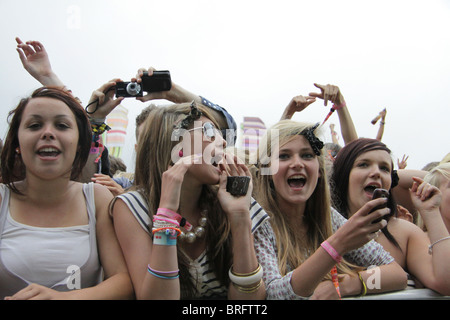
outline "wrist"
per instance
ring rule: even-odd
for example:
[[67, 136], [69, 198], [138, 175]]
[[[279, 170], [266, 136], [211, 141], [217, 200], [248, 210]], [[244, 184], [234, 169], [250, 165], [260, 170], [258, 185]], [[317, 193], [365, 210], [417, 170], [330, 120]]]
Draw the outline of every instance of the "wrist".
[[340, 285], [341, 295], [344, 296], [362, 296], [364, 292], [364, 287], [363, 289], [362, 283], [359, 277], [355, 276], [345, 275], [341, 281], [340, 280]]
[[334, 234], [333, 235], [329, 237], [326, 241], [337, 253], [339, 255], [342, 257], [347, 251], [346, 247], [345, 249], [344, 241], [341, 239], [340, 239], [338, 235]]

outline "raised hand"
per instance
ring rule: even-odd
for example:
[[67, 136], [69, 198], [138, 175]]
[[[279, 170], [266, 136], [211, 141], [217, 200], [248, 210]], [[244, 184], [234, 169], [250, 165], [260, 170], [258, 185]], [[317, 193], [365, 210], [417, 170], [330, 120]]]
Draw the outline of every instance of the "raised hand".
[[314, 93], [316, 92], [309, 93], [309, 96], [322, 99], [324, 100], [324, 105], [327, 106], [328, 101], [332, 101], [331, 102], [336, 105], [341, 105], [346, 102], [345, 101], [340, 91], [339, 87], [332, 85], [328, 84], [326, 85], [322, 85], [314, 83], [314, 85], [322, 91], [319, 93]]
[[65, 86], [59, 79], [53, 71], [50, 62], [48, 55], [45, 48], [41, 42], [37, 41], [28, 41], [24, 44], [19, 37], [16, 37], [17, 47], [16, 49], [19, 54], [19, 57], [25, 70], [43, 85], [46, 86]]

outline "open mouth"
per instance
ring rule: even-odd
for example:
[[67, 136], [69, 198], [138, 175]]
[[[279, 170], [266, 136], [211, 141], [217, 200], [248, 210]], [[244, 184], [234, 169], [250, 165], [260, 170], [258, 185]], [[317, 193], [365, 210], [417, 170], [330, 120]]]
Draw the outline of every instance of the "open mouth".
[[378, 184], [370, 184], [365, 187], [364, 188], [365, 193], [369, 195], [371, 198], [373, 194], [373, 193], [376, 188], [378, 188], [382, 187]]
[[47, 148], [43, 148], [37, 151], [37, 154], [42, 157], [54, 157], [58, 156], [61, 152], [58, 149], [50, 147], [45, 147]]
[[218, 167], [219, 163], [222, 161], [223, 157], [221, 155], [217, 155], [212, 157], [211, 156], [210, 163], [210, 164], [214, 166], [214, 167]]
[[289, 177], [287, 180], [288, 185], [292, 188], [302, 188], [306, 183], [306, 179], [304, 176], [300, 175], [296, 175]]

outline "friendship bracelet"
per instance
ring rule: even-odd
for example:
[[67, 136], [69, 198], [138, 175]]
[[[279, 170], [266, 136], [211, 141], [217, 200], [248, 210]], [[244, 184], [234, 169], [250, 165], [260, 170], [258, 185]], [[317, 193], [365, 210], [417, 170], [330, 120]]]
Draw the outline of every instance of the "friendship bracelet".
[[326, 241], [325, 241], [321, 243], [321, 247], [338, 263], [340, 263], [342, 259], [342, 256]]
[[231, 281], [235, 284], [239, 286], [248, 286], [254, 284], [258, 282], [262, 279], [263, 275], [263, 270], [261, 266], [259, 265], [257, 269], [253, 272], [248, 274], [252, 274], [249, 276], [240, 276], [232, 272], [232, 267], [230, 267], [229, 272], [229, 277]]
[[442, 241], [450, 239], [450, 236], [448, 236], [443, 238], [442, 238], [436, 241], [430, 245], [429, 244], [428, 252], [431, 256], [432, 254], [432, 250], [434, 245]]
[[337, 267], [335, 266], [331, 269], [331, 273], [332, 281], [338, 294], [339, 298], [340, 300], [341, 298], [339, 283], [338, 278]]
[[162, 227], [160, 228], [154, 228], [152, 229], [152, 233], [154, 234], [158, 232], [161, 232], [167, 234], [172, 234], [173, 236], [173, 232], [170, 232], [170, 230], [176, 231], [178, 237], [181, 234], [181, 230], [177, 228], [173, 227]]
[[175, 276], [164, 276], [156, 273], [151, 270], [152, 269], [147, 268], [147, 270], [150, 274], [154, 276], [162, 279], [169, 280], [177, 279], [179, 278], [179, 274], [178, 274]]
[[363, 287], [362, 292], [360, 295], [361, 296], [365, 296], [367, 293], [367, 287], [365, 283], [363, 278], [362, 277], [360, 273], [358, 273], [358, 275]]

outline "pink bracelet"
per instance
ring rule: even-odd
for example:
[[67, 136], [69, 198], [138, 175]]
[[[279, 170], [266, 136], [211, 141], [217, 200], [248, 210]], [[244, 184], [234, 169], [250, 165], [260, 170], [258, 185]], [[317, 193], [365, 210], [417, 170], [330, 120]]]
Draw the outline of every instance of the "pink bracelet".
[[325, 241], [321, 243], [321, 247], [338, 263], [340, 263], [342, 259], [342, 255], [341, 257], [338, 252], [326, 241]]
[[157, 216], [164, 216], [171, 219], [178, 221], [179, 226], [184, 228], [188, 231], [190, 231], [192, 229], [192, 225], [184, 218], [176, 212], [173, 211], [169, 209], [163, 208], [158, 208], [157, 211]]
[[333, 109], [336, 110], [342, 109], [342, 108], [346, 106], [346, 103], [345, 102], [339, 105], [333, 104]]
[[163, 221], [177, 226], [178, 228], [179, 224], [178, 220], [168, 218], [164, 216], [157, 215], [155, 216], [154, 217], [153, 222], [158, 221]]

